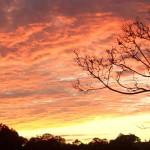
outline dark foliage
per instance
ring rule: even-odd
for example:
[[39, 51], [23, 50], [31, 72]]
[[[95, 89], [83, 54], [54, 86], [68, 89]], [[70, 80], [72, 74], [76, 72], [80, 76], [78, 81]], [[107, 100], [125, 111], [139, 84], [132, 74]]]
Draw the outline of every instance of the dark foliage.
[[70, 143], [66, 143], [65, 139], [59, 136], [54, 136], [50, 134], [45, 134], [41, 136], [33, 137], [28, 140], [27, 139], [20, 136], [18, 134], [15, 130], [11, 129], [7, 126], [3, 124], [0, 124], [0, 150], [150, 150], [150, 141], [145, 142], [141, 142], [139, 138], [133, 134], [126, 135], [122, 134], [119, 135], [116, 139], [108, 141], [109, 140], [105, 139], [93, 138], [93, 140], [87, 144], [82, 143], [82, 142], [77, 139], [71, 144]]
[[26, 143], [27, 141], [28, 140], [23, 137], [19, 136], [17, 132], [15, 130], [11, 129], [7, 126], [3, 124], [0, 124], [0, 150], [20, 150]]

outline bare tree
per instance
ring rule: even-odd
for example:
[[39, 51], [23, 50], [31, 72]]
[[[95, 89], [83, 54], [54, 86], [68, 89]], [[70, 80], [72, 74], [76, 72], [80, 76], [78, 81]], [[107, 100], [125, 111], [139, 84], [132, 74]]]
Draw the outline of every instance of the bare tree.
[[150, 129], [150, 127], [145, 127], [143, 124], [139, 126], [137, 124], [136, 126], [141, 129]]
[[75, 56], [75, 61], [83, 70], [88, 72], [88, 73], [95, 81], [91, 83], [87, 83], [87, 80], [83, 82], [78, 79], [73, 85], [74, 88], [87, 92], [88, 91], [101, 89], [106, 88], [115, 92], [123, 94], [137, 94], [146, 92], [150, 92], [150, 30], [149, 26], [144, 23], [139, 19], [136, 19], [125, 23], [122, 27], [123, 33], [117, 39], [117, 44], [106, 50], [106, 57], [100, 57], [95, 55], [87, 54], [83, 54], [78, 50], [74, 50]]

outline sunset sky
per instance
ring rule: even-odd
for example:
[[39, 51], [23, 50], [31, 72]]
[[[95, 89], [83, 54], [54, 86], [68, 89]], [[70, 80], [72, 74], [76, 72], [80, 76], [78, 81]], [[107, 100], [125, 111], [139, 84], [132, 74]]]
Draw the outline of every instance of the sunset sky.
[[146, 126], [150, 126], [150, 93], [128, 96], [115, 93], [106, 89], [100, 91], [96, 91], [88, 93], [82, 93], [72, 87], [72, 83], [78, 78], [82, 78], [86, 77], [86, 73], [81, 70], [74, 61], [74, 57], [73, 49], [76, 48], [83, 50], [87, 49], [103, 55], [105, 48], [114, 43], [117, 36], [121, 31], [121, 26], [124, 21], [134, 18], [138, 16], [146, 20], [150, 6], [150, 0], [0, 0], [0, 122], [16, 130], [21, 135], [25, 137], [30, 137], [46, 133], [50, 133], [55, 135], [59, 135], [69, 140], [78, 138], [82, 141], [88, 141], [95, 137], [111, 139], [115, 138], [121, 133], [127, 134], [132, 133], [138, 136], [143, 140], [150, 140], [150, 129], [141, 129], [137, 127], [142, 125]]

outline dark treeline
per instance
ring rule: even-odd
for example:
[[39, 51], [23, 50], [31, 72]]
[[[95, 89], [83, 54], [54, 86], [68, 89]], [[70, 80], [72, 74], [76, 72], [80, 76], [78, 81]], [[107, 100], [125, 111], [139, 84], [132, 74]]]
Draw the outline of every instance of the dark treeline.
[[45, 134], [41, 136], [33, 137], [29, 139], [27, 139], [21, 136], [14, 130], [3, 124], [0, 124], [0, 150], [150, 150], [150, 141], [142, 142], [141, 142], [140, 138], [133, 134], [126, 135], [122, 134], [119, 135], [116, 139], [108, 141], [107, 139], [93, 138], [94, 139], [90, 142], [86, 144], [83, 143], [77, 139], [71, 144], [66, 142], [65, 139], [60, 136], [54, 136], [50, 134]]

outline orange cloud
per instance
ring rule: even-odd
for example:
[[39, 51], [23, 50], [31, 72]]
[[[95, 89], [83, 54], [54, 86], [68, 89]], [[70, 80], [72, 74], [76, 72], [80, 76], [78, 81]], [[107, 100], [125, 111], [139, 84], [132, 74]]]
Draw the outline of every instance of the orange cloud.
[[[77, 47], [84, 50], [86, 49], [96, 53], [102, 55], [105, 47], [110, 44], [113, 44], [116, 34], [120, 33], [120, 27], [122, 20], [129, 17], [131, 13], [127, 13], [135, 10], [134, 15], [138, 12], [136, 6], [142, 3], [142, 7], [146, 6], [148, 2], [146, 0], [140, 3], [136, 2], [132, 2], [130, 6], [128, 1], [121, 1], [124, 2], [117, 5], [112, 1], [107, 1], [109, 2], [95, 0], [81, 1], [70, 0], [69, 2], [65, 0], [59, 1], [44, 0], [46, 1], [44, 3], [39, 0], [35, 1], [32, 0], [28, 1], [19, 1], [17, 0], [10, 3], [4, 2], [0, 6], [0, 14], [0, 20], [5, 23], [1, 25], [0, 34], [0, 59], [1, 57], [0, 70], [1, 68], [0, 77], [1, 84], [0, 85], [0, 118], [1, 122], [5, 123], [17, 130], [21, 131], [25, 130], [27, 134], [31, 130], [36, 129], [36, 131], [48, 131], [53, 128], [57, 134], [59, 134], [54, 127], [61, 133], [64, 128], [69, 128], [68, 134], [73, 129], [72, 126], [78, 126], [77, 131], [82, 125], [82, 128], [90, 126], [94, 119], [102, 120], [106, 118], [114, 120], [116, 120], [122, 117], [146, 114], [149, 113], [149, 95], [129, 96], [118, 95], [107, 90], [93, 92], [87, 94], [81, 93], [72, 88], [72, 83], [77, 77], [86, 76], [78, 67], [73, 60], [74, 54], [73, 56], [72, 50]], [[95, 131], [91, 130], [91, 134], [95, 135]], [[103, 135], [110, 135], [108, 132]], [[150, 120], [145, 118], [145, 122]], [[60, 126], [62, 129], [58, 130]], [[127, 10], [123, 9], [124, 6]], [[96, 124], [91, 126], [96, 126]]]

